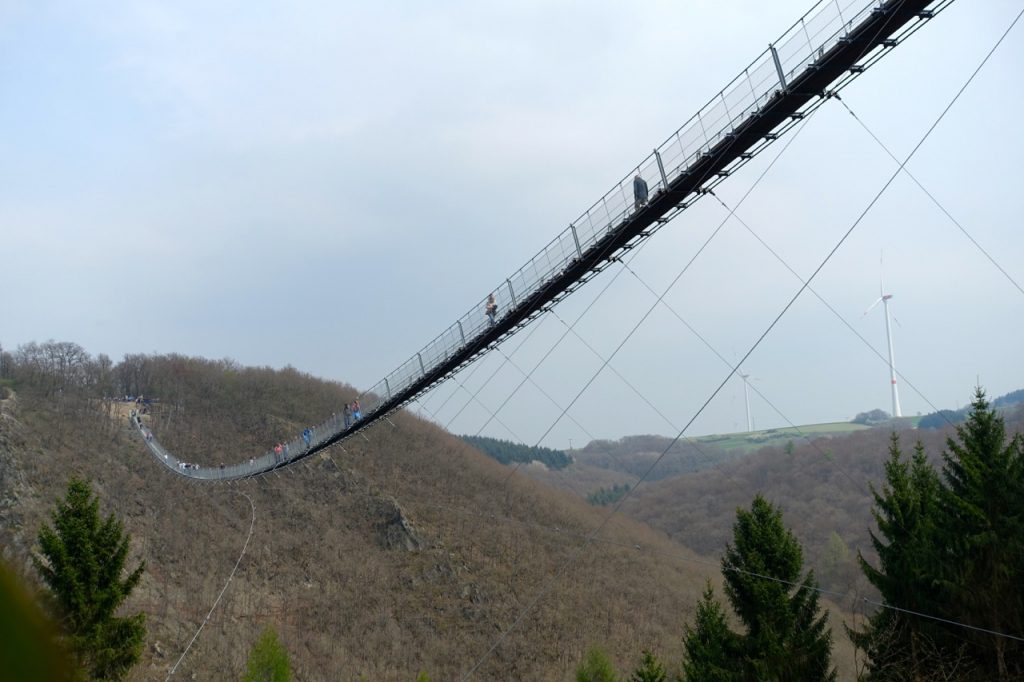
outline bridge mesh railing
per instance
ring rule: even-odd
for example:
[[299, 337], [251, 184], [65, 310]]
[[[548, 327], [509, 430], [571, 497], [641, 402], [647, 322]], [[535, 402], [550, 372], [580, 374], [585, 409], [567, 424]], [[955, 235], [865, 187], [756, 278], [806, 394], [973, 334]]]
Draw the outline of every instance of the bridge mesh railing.
[[[770, 47], [766, 50], [683, 125], [529, 261], [492, 291], [497, 307], [496, 321], [501, 319], [523, 301], [539, 291], [584, 254], [589, 254], [609, 233], [620, 228], [639, 207], [633, 193], [634, 177], [638, 175], [647, 183], [652, 200], [752, 116], [783, 89]], [[794, 81], [881, 5], [881, 0], [821, 0], [773, 43], [786, 83]], [[438, 367], [485, 332], [493, 322], [485, 315], [486, 295], [473, 308], [411, 358], [360, 396], [364, 420]], [[180, 464], [153, 439], [147, 440], [154, 454], [180, 472], [200, 478], [235, 478], [263, 471], [291, 459], [343, 432], [347, 428], [340, 414], [315, 427], [313, 440], [308, 446], [301, 437], [287, 443], [287, 453], [279, 457], [272, 451], [241, 464], [203, 469], [181, 469]]]

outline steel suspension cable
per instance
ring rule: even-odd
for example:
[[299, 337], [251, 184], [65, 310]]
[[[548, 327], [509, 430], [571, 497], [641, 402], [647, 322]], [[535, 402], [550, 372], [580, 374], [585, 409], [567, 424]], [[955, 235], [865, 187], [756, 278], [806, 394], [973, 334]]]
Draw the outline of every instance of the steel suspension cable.
[[[631, 382], [613, 365], [609, 361], [608, 369], [617, 377], [638, 397], [667, 424], [674, 430], [679, 429], [670, 418], [649, 400], [645, 394], [641, 391]], [[581, 335], [559, 316], [553, 312], [554, 316], [573, 333], [577, 340], [583, 344], [592, 354], [600, 360], [604, 361], [606, 358], [596, 349]], [[632, 272], [628, 264], [623, 263], [623, 267]]]
[[[918, 179], [909, 169], [903, 167], [903, 172], [960, 231], [997, 270], [1024, 296], [1024, 290], [1021, 286], [972, 235]], [[862, 128], [885, 152], [890, 158], [898, 163], [898, 159], [884, 143], [850, 107], [839, 95], [835, 93], [835, 97]]]
[[239, 491], [230, 491], [246, 498], [250, 504], [251, 512], [250, 527], [241, 551], [225, 583], [206, 616], [178, 659], [167, 674], [165, 681], [171, 678], [202, 631], [218, 605], [231, 582], [245, 553], [252, 536], [255, 522], [255, 507], [252, 499], [247, 493]]
[[[498, 352], [502, 354], [513, 368], [523, 375], [524, 379], [528, 381], [557, 409], [561, 409], [561, 405], [542, 387], [516, 363], [499, 348]], [[582, 430], [586, 436], [592, 440], [597, 440], [584, 425], [571, 415], [567, 415], [572, 422]], [[478, 436], [486, 424], [478, 429], [477, 434]]]

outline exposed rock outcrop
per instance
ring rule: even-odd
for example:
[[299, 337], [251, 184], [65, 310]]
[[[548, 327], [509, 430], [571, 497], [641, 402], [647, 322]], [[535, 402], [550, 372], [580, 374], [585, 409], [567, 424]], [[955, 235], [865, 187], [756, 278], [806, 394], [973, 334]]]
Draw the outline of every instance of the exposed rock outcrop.
[[391, 497], [384, 497], [375, 501], [374, 517], [378, 518], [377, 526], [379, 543], [384, 549], [403, 549], [410, 552], [422, 550], [425, 544], [413, 526], [396, 500]]

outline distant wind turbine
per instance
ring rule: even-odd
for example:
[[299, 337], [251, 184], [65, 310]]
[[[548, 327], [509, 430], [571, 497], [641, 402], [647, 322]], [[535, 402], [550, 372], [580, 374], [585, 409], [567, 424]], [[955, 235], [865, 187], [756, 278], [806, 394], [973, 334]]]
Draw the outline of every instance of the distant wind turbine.
[[749, 433], [753, 431], [753, 427], [750, 409], [748, 386], [750, 375], [741, 372], [737, 372], [738, 376], [743, 380], [744, 388], [744, 394], [746, 411], [747, 427], [747, 432]]
[[892, 395], [892, 413], [894, 417], [902, 417], [898, 393], [896, 369], [895, 371], [894, 349], [891, 331], [889, 301], [893, 298], [893, 294], [884, 294], [884, 284], [880, 279], [880, 297], [865, 311], [864, 317], [879, 304], [877, 303], [882, 303], [885, 311], [885, 325], [887, 338], [889, 363]]

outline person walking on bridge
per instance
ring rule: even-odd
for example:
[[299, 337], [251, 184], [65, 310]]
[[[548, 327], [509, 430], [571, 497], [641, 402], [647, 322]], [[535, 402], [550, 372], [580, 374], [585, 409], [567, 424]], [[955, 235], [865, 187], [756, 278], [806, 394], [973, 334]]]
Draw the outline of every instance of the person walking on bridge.
[[638, 171], [633, 180], [633, 184], [635, 201], [635, 210], [639, 210], [643, 206], [647, 204], [649, 195], [647, 182], [644, 180], [639, 171]]
[[497, 306], [494, 295], [493, 293], [489, 294], [485, 308], [485, 313], [492, 327], [495, 323], [495, 318], [497, 311]]
[[359, 421], [362, 417], [361, 412], [361, 407], [358, 399], [353, 402], [352, 409], [353, 417], [355, 421]]
[[307, 451], [309, 448], [311, 443], [312, 435], [311, 429], [307, 427], [302, 431], [302, 437], [306, 445]]
[[352, 416], [351, 405], [348, 403], [346, 403], [344, 407], [343, 413], [344, 417], [344, 426], [347, 430], [351, 425]]

